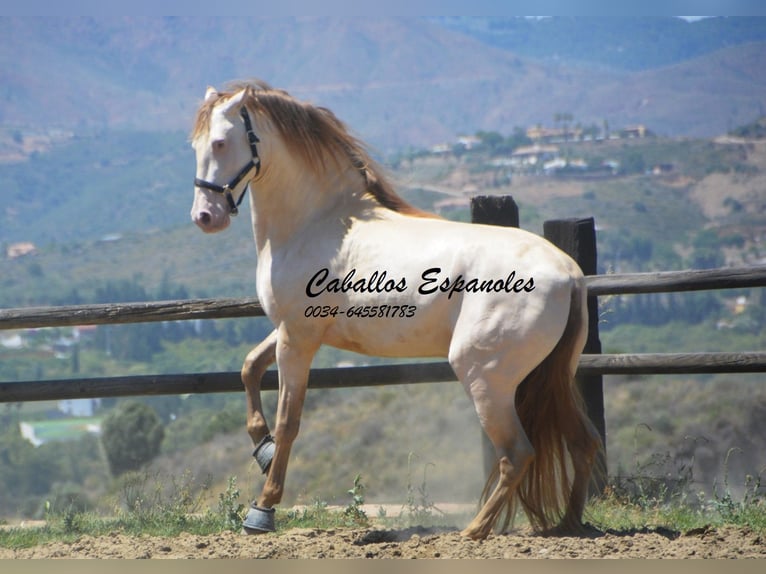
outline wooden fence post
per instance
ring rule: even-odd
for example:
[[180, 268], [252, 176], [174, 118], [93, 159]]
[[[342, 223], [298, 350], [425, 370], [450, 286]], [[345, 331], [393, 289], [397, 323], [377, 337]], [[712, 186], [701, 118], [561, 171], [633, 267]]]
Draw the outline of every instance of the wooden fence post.
[[471, 222], [474, 223], [513, 227], [519, 227], [519, 212], [518, 207], [511, 196], [477, 196], [471, 198]]
[[[471, 198], [471, 223], [495, 225], [510, 227], [519, 227], [519, 211], [517, 205], [511, 196], [477, 196]], [[485, 478], [489, 477], [496, 463], [496, 455], [493, 445], [482, 430], [482, 441], [483, 463]]]
[[[597, 248], [594, 218], [577, 219], [552, 220], [544, 222], [544, 237], [572, 257], [580, 266], [585, 275], [597, 275]], [[578, 376], [578, 383], [588, 410], [588, 414], [600, 435], [605, 448], [606, 443], [605, 432], [605, 421], [602, 374]], [[598, 324], [598, 300], [596, 296], [588, 296], [588, 338], [583, 352], [587, 354], [601, 354]], [[599, 492], [603, 491], [606, 479], [606, 454], [604, 449], [603, 459], [597, 462], [603, 472], [602, 476], [596, 477], [595, 490]]]

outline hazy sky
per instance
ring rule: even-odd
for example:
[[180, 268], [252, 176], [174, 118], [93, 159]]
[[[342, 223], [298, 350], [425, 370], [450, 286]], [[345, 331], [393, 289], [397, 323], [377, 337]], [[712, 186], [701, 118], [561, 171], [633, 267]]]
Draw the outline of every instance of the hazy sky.
[[559, 0], [471, 0], [389, 0], [385, 2], [365, 0], [282, 0], [278, 2], [258, 0], [220, 0], [213, 2], [198, 0], [168, 0], [164, 1], [134, 0], [128, 3], [99, 0], [27, 0], [23, 2], [17, 1], [4, 2], [0, 15], [46, 15], [50, 16], [79, 15], [111, 16], [128, 14], [135, 15], [216, 15], [221, 16], [238, 14], [251, 16], [260, 15], [399, 15], [403, 16], [444, 15], [614, 15], [666, 15], [689, 14], [712, 15], [766, 15], [766, 3], [759, 0], [645, 0], [641, 2], [616, 2], [612, 0], [589, 0], [581, 1]]

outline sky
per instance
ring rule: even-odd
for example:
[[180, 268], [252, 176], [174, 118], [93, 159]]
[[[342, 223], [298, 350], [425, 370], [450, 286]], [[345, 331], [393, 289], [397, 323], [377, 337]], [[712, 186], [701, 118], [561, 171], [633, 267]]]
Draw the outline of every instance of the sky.
[[92, 0], [14, 0], [3, 4], [0, 15], [47, 16], [83, 15], [105, 16], [126, 15], [229, 15], [233, 14], [274, 16], [307, 15], [384, 15], [393, 16], [462, 15], [486, 16], [573, 15], [625, 16], [676, 15], [683, 14], [749, 16], [766, 15], [766, 2], [759, 0], [645, 0], [641, 2], [616, 2], [612, 0], [471, 0], [388, 0], [384, 2], [368, 0], [282, 0], [278, 2], [258, 0], [220, 0], [213, 2], [198, 0], [135, 0], [128, 2]]

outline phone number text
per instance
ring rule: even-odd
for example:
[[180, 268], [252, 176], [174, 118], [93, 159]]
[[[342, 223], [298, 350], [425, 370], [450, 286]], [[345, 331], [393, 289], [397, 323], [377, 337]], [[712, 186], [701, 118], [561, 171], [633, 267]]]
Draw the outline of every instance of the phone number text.
[[353, 318], [409, 318], [414, 317], [417, 310], [417, 305], [368, 305], [366, 306], [352, 306], [345, 310], [341, 309], [337, 306], [307, 306], [304, 312], [305, 318], [324, 318], [342, 316]]

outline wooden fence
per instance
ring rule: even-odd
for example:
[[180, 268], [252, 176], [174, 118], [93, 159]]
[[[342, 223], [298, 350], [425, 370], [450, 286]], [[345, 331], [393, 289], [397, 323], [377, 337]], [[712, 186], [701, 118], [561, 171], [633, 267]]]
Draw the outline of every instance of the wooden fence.
[[[544, 223], [544, 235], [578, 261], [587, 276], [590, 334], [578, 370], [578, 377], [590, 415], [603, 437], [605, 432], [602, 375], [614, 374], [753, 373], [766, 371], [766, 352], [702, 353], [602, 354], [598, 331], [598, 296], [609, 295], [758, 287], [766, 287], [766, 266], [673, 272], [596, 275], [596, 237], [594, 219], [552, 220]], [[29, 308], [0, 310], [0, 330], [49, 327], [263, 316], [263, 311], [256, 298], [208, 299], [121, 304]], [[86, 398], [242, 391], [239, 371], [211, 373], [134, 376], [13, 382], [0, 382], [0, 402], [18, 402]], [[454, 373], [445, 361], [377, 366], [322, 369], [311, 369], [309, 387], [318, 389], [455, 381]], [[471, 207], [473, 223], [518, 226], [518, 210], [511, 197], [474, 197]], [[264, 377], [263, 390], [277, 389], [276, 371], [268, 371]]]

